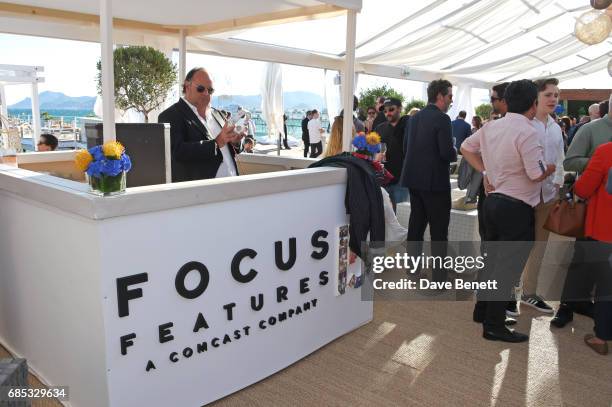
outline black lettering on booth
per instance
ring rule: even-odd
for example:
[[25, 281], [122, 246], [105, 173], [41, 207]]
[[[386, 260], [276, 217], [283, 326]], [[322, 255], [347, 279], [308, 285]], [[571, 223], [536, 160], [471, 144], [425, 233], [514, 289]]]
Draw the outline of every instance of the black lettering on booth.
[[304, 294], [309, 292], [310, 290], [309, 285], [308, 287], [309, 278], [307, 277], [300, 280], [300, 294]]
[[188, 347], [185, 347], [182, 353], [185, 358], [190, 358], [193, 354], [193, 349]]
[[240, 269], [240, 263], [246, 256], [252, 259], [256, 257], [257, 253], [255, 250], [249, 249], [243, 249], [238, 251], [232, 260], [231, 265], [231, 273], [233, 277], [237, 282], [246, 283], [250, 282], [255, 278], [258, 273], [256, 270], [252, 269], [246, 274], [241, 274]]
[[251, 307], [254, 311], [258, 311], [261, 310], [264, 304], [264, 297], [262, 293], [259, 293], [257, 298], [257, 300], [255, 296], [251, 296]]
[[326, 271], [322, 271], [319, 275], [319, 284], [322, 286], [327, 285], [327, 284], [329, 281], [328, 272]]
[[150, 360], [149, 360], [146, 367], [146, 372], [148, 372], [153, 369], [156, 369], [156, 367], [154, 363]]
[[233, 319], [233, 309], [236, 305], [236, 303], [230, 303], [223, 306], [223, 307], [227, 312], [227, 317], [228, 321], [232, 321]]
[[129, 315], [129, 310], [128, 301], [134, 299], [139, 298], [143, 296], [141, 288], [130, 290], [126, 288], [132, 285], [143, 283], [148, 281], [148, 273], [141, 273], [125, 277], [117, 278], [116, 282], [117, 286], [118, 311], [119, 317], [124, 317]]
[[[209, 272], [205, 265], [196, 261], [191, 261], [182, 266], [177, 273], [175, 280], [175, 287], [178, 294], [187, 299], [194, 299], [200, 296], [206, 289], [209, 283]], [[192, 290], [188, 290], [185, 286], [185, 279], [189, 272], [194, 270], [200, 274], [200, 283]]]
[[288, 300], [287, 294], [288, 292], [288, 288], [284, 286], [281, 286], [277, 287], [277, 302], [280, 303], [284, 300]]
[[131, 333], [127, 335], [125, 335], [120, 337], [121, 352], [122, 356], [127, 354], [127, 348], [134, 345], [133, 340], [133, 339], [137, 338], [135, 333]]
[[314, 248], [322, 249], [319, 252], [315, 251], [312, 252], [311, 257], [317, 260], [321, 260], [325, 258], [329, 251], [329, 245], [327, 241], [320, 239], [328, 237], [328, 232], [324, 230], [317, 230], [312, 236], [311, 243]]
[[169, 329], [173, 327], [173, 322], [169, 322], [164, 324], [159, 325], [159, 342], [162, 343], [168, 342], [174, 340], [174, 336], [171, 334], [171, 330]]
[[199, 313], [194, 327], [193, 330], [194, 333], [197, 333], [200, 329], [205, 328], [203, 329], [208, 329], [209, 327], [206, 320], [203, 315], [202, 313]]
[[281, 270], [286, 271], [291, 269], [295, 265], [296, 259], [296, 238], [293, 237], [289, 239], [289, 258], [286, 264], [283, 260], [283, 242], [279, 241], [275, 242], [275, 258], [276, 266]]
[[177, 352], [172, 352], [169, 356], [170, 362], [171, 360], [174, 364], [175, 363], [179, 360]]
[[202, 353], [208, 350], [208, 346], [207, 342], [203, 342], [198, 344], [197, 345], [197, 354]]

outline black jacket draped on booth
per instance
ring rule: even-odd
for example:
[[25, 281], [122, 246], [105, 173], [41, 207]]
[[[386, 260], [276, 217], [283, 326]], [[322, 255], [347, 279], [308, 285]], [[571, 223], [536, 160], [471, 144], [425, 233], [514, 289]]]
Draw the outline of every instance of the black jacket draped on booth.
[[309, 168], [322, 167], [338, 167], [347, 169], [347, 185], [345, 199], [346, 212], [350, 215], [349, 236], [349, 247], [354, 253], [363, 258], [361, 250], [361, 242], [366, 241], [369, 232], [371, 242], [385, 242], [385, 225], [382, 193], [375, 177], [375, 172], [370, 163], [362, 159], [354, 157], [347, 152], [336, 156], [328, 157], [310, 165]]

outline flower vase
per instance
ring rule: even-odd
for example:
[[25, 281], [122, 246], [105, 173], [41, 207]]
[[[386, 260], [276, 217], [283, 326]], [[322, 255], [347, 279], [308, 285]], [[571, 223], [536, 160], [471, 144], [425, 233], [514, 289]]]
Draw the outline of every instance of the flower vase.
[[90, 192], [98, 195], [107, 196], [118, 195], [124, 193], [126, 188], [126, 172], [124, 171], [115, 176], [101, 174], [99, 177], [91, 176], [87, 176], [88, 180]]

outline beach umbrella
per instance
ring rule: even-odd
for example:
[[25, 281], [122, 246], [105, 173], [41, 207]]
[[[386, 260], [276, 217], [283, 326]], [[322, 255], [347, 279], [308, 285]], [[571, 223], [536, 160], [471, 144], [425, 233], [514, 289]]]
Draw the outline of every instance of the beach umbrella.
[[261, 91], [262, 100], [261, 105], [262, 115], [268, 126], [268, 137], [272, 139], [278, 137], [277, 146], [277, 155], [280, 155], [280, 145], [281, 137], [284, 136], [283, 121], [284, 108], [283, 103], [282, 72], [280, 64], [276, 63], [266, 63], [264, 74], [264, 79], [262, 85]]

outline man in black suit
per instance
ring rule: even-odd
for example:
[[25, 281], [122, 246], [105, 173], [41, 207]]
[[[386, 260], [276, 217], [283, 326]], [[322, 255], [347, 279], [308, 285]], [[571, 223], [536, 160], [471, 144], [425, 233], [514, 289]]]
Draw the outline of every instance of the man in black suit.
[[399, 182], [404, 162], [404, 140], [406, 127], [409, 120], [409, 116], [402, 116], [402, 104], [400, 99], [394, 98], [388, 98], [383, 102], [384, 111], [386, 118], [386, 122], [382, 123], [373, 130], [381, 136], [381, 141], [386, 144], [387, 148], [385, 158], [385, 167], [395, 178], [384, 187], [389, 194], [395, 212], [398, 204], [408, 200], [408, 190], [400, 185]]
[[214, 91], [212, 81], [205, 68], [193, 68], [186, 76], [183, 86], [183, 97], [159, 115], [158, 123], [170, 123], [171, 146], [172, 181], [177, 182], [233, 176], [238, 175], [237, 168], [234, 157], [237, 152], [234, 145], [239, 142], [243, 135], [235, 132], [233, 124], [227, 123], [221, 112], [210, 107], [211, 97]]
[[306, 117], [302, 120], [301, 124], [302, 130], [302, 138], [304, 145], [304, 158], [308, 157], [308, 153], [310, 148], [310, 142], [308, 128], [308, 123], [311, 118], [312, 118], [312, 114], [311, 110], [306, 112]]
[[[457, 153], [453, 144], [451, 122], [447, 112], [452, 102], [452, 85], [448, 80], [433, 80], [427, 87], [428, 105], [410, 119], [404, 143], [405, 156], [400, 184], [409, 189], [411, 208], [407, 240], [415, 243], [416, 255], [420, 255], [426, 227], [429, 223], [431, 242], [447, 242], [451, 205], [450, 180], [450, 163], [457, 161]], [[446, 256], [446, 243], [432, 245], [432, 255]], [[434, 280], [444, 279], [443, 270], [434, 270]]]

